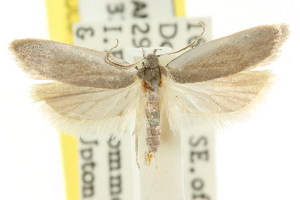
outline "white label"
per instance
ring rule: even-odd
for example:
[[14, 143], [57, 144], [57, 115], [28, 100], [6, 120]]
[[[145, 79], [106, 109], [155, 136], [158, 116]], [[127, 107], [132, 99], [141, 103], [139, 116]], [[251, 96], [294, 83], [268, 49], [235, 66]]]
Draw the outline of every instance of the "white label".
[[112, 0], [80, 0], [79, 3], [80, 18], [82, 22], [107, 21], [115, 21], [139, 19], [161, 19], [161, 17], [168, 18], [174, 17], [173, 10], [173, 0]]
[[186, 199], [193, 200], [216, 200], [216, 187], [215, 180], [216, 182], [215, 171], [215, 155], [214, 132], [211, 130], [207, 130], [203, 128], [198, 127], [196, 131], [190, 132], [186, 131], [183, 137], [183, 144], [184, 162], [185, 186], [186, 194]]
[[[170, 166], [158, 162], [169, 162], [163, 156], [157, 159], [157, 169], [149, 168], [142, 166], [141, 169], [137, 169], [135, 150], [135, 137], [132, 135], [125, 135], [120, 142], [108, 141], [102, 141], [98, 144], [96, 140], [80, 139], [79, 146], [80, 161], [79, 165], [80, 177], [80, 187], [81, 199], [101, 200], [124, 199], [140, 200], [155, 197], [162, 200], [173, 195], [164, 193], [163, 185], [174, 191], [173, 200], [181, 199], [192, 200], [211, 200], [215, 199], [214, 142], [213, 134], [205, 129], [198, 129], [191, 131], [187, 131], [179, 137], [173, 139], [175, 144], [182, 147], [175, 151], [176, 146], [172, 149], [166, 149], [166, 151], [172, 150], [174, 161], [178, 155], [178, 165], [175, 170], [174, 164], [172, 170], [168, 170]], [[149, 47], [169, 47], [175, 50], [181, 49], [195, 39], [202, 31], [201, 27], [194, 25], [200, 22], [206, 24], [206, 31], [200, 42], [201, 43], [211, 40], [211, 25], [210, 18], [195, 18], [191, 19], [187, 18], [168, 18], [166, 19], [160, 15], [160, 21], [138, 20], [134, 20], [133, 9], [132, 5], [121, 3], [124, 1], [109, 1], [101, 2], [101, 8], [98, 7], [98, 1], [94, 0], [87, 0], [84, 2], [96, 2], [92, 5], [85, 4], [86, 9], [81, 2], [81, 19], [85, 21], [74, 25], [73, 30], [76, 45], [82, 46], [101, 51], [107, 51], [116, 44], [116, 38], [120, 41], [117, 49], [113, 51], [114, 56], [124, 58], [126, 54], [126, 48]], [[147, 189], [147, 185], [153, 183], [157, 186], [156, 190], [160, 189], [159, 193]], [[150, 1], [143, 1], [147, 4], [146, 8], [154, 9], [151, 5], [158, 5], [156, 0], [154, 0], [155, 4]], [[155, 13], [160, 13], [158, 9], [163, 8], [162, 3], [168, 1], [160, 1], [160, 8], [156, 8]], [[163, 178], [166, 176], [172, 176], [174, 180]], [[148, 9], [141, 9], [138, 14], [145, 12]], [[162, 11], [163, 14], [169, 15], [168, 11]], [[147, 18], [157, 16], [152, 16], [151, 11]], [[99, 20], [103, 22], [90, 22]], [[127, 21], [115, 21], [125, 19]], [[111, 23], [105, 20], [113, 20]], [[182, 162], [183, 169], [180, 168]], [[178, 190], [182, 187], [182, 192]], [[140, 162], [141, 166], [145, 163]], [[182, 141], [178, 143], [179, 138]], [[156, 179], [157, 175], [161, 176]], [[170, 8], [170, 4], [166, 7]]]
[[95, 200], [99, 199], [103, 200], [120, 199], [134, 199], [133, 176], [132, 170], [133, 166], [131, 161], [132, 155], [130, 147], [132, 147], [131, 141], [131, 135], [127, 135], [122, 138], [122, 141], [117, 142], [112, 140], [99, 142], [97, 140], [80, 138], [79, 143], [79, 155], [80, 161], [79, 165], [80, 177], [80, 193], [82, 199], [90, 199]]

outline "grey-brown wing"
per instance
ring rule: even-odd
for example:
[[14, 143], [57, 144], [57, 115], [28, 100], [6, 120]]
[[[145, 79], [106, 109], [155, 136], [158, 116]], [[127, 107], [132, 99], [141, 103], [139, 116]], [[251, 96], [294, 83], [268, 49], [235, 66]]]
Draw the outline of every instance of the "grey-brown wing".
[[169, 73], [171, 79], [172, 79], [179, 83], [189, 83], [200, 82], [214, 79], [227, 76], [259, 65], [262, 65], [271, 60], [276, 54], [281, 45], [287, 37], [288, 33], [288, 27], [284, 24], [279, 24], [275, 25], [264, 25], [245, 30], [223, 38], [218, 39], [196, 47], [179, 56], [169, 63], [166, 67]]
[[[113, 89], [123, 88], [131, 85], [134, 81], [136, 72], [133, 70], [121, 70], [105, 62], [106, 53], [92, 50], [86, 48], [78, 47], [53, 41], [34, 39], [23, 39], [21, 40], [16, 40], [12, 42], [10, 48], [13, 52], [20, 63], [23, 69], [37, 79], [45, 79], [54, 80], [78, 86]], [[128, 64], [124, 61], [116, 58], [111, 58], [114, 62], [125, 65]]]

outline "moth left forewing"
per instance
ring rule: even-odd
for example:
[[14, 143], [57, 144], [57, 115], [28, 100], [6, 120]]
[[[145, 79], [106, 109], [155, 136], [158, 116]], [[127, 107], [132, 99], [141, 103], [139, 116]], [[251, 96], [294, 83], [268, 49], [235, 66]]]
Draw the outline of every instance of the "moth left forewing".
[[281, 45], [286, 39], [288, 35], [288, 26], [284, 24], [277, 24], [273, 25], [265, 25], [256, 27], [239, 32], [232, 35], [215, 40], [196, 47], [177, 57], [166, 66], [166, 69], [170, 78], [179, 83], [190, 83], [206, 81], [228, 76], [246, 70], [252, 69], [255, 67], [263, 65], [273, 59], [277, 54]]
[[43, 109], [49, 117], [51, 122], [60, 130], [67, 133], [84, 136], [92, 136], [96, 138], [111, 137], [120, 137], [126, 132], [132, 133], [135, 127], [137, 106], [139, 107], [141, 91], [142, 90], [140, 81], [137, 80], [136, 82], [126, 88], [114, 89], [105, 89], [89, 87], [81, 87], [59, 82], [50, 83], [35, 85], [32, 92], [34, 99], [40, 102]]

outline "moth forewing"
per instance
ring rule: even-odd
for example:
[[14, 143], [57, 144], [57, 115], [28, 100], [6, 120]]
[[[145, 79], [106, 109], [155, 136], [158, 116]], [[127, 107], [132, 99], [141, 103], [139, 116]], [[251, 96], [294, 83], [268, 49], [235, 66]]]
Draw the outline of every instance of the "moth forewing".
[[[11, 43], [10, 48], [15, 55], [21, 66], [25, 71], [37, 79], [43, 79], [54, 80], [78, 86], [83, 86], [101, 88], [115, 89], [127, 87], [134, 82], [136, 74], [136, 70], [121, 70], [110, 64], [105, 61], [106, 53], [62, 43], [52, 41], [36, 39], [23, 39], [21, 40], [16, 40]], [[125, 65], [128, 63], [118, 58], [113, 57], [114, 62]]]
[[265, 25], [256, 27], [239, 32], [232, 35], [215, 40], [196, 47], [190, 50], [176, 58], [166, 66], [172, 79], [179, 83], [188, 83], [199, 82], [216, 79], [216, 78], [223, 77], [262, 65], [269, 61], [276, 56], [281, 45], [286, 40], [288, 33], [288, 26], [284, 24], [276, 24], [274, 25]]

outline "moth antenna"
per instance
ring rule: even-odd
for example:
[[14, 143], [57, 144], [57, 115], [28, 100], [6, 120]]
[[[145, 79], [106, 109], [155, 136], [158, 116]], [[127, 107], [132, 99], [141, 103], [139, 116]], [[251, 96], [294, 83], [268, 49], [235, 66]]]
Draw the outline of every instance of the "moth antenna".
[[119, 41], [117, 38], [116, 41], [117, 42], [115, 46], [114, 46], [107, 52], [106, 53], [105, 62], [109, 64], [113, 65], [117, 67], [124, 67], [126, 66], [117, 63], [109, 59], [109, 58], [111, 55], [112, 50], [118, 47]]
[[158, 57], [162, 56], [175, 54], [185, 50], [190, 47], [194, 45], [195, 43], [201, 39], [205, 32], [205, 25], [203, 23], [199, 23], [194, 25], [201, 27], [203, 31], [202, 32], [196, 39], [183, 48], [179, 50], [172, 52], [163, 54], [157, 55]]
[[135, 63], [127, 65], [122, 65], [111, 60], [110, 60], [109, 56], [110, 58], [112, 50], [118, 47], [119, 41], [120, 40], [116, 39], [117, 42], [115, 46], [114, 46], [107, 52], [106, 53], [105, 62], [114, 66], [121, 70], [124, 70], [121, 68], [128, 68], [133, 66], [136, 65], [143, 60], [144, 59], [142, 59]]

